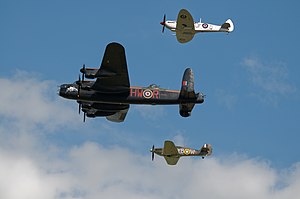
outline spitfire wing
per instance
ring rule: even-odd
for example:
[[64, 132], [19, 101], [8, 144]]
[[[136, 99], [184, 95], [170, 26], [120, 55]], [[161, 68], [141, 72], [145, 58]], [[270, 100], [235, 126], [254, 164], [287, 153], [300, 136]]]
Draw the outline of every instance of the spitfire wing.
[[93, 84], [92, 89], [101, 92], [111, 92], [118, 93], [129, 92], [129, 88], [130, 86], [128, 73], [126, 60], [125, 51], [124, 47], [120, 44], [116, 43], [111, 43], [107, 45], [101, 65], [99, 69], [96, 74], [97, 79], [95, 83]]
[[164, 156], [165, 160], [166, 160], [167, 164], [172, 165], [176, 165], [179, 159], [179, 157], [170, 157]]
[[195, 33], [194, 22], [194, 21], [191, 15], [187, 10], [183, 9], [179, 12], [177, 19], [176, 30], [176, 34], [177, 40], [181, 43], [185, 43], [193, 39]]
[[183, 43], [184, 43], [188, 42], [192, 40], [194, 36], [194, 34], [183, 34], [178, 32], [177, 34], [176, 32], [176, 37], [178, 41], [178, 42]]
[[114, 122], [122, 122], [124, 121], [128, 111], [128, 109], [124, 109], [126, 110], [122, 110], [118, 112], [117, 112], [114, 114], [106, 117], [107, 120]]
[[176, 29], [178, 30], [182, 30], [185, 29], [185, 30], [189, 29], [194, 30], [194, 21], [191, 15], [187, 10], [183, 9], [178, 13]]
[[176, 147], [172, 141], [166, 141], [164, 142], [163, 155], [169, 156], [178, 155], [178, 151]]

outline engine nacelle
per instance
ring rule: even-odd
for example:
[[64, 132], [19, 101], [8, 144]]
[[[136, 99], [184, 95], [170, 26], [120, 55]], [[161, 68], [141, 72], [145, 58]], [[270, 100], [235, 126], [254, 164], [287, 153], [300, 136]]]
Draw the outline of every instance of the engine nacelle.
[[95, 109], [98, 111], [110, 112], [114, 112], [127, 109], [129, 108], [129, 105], [125, 104], [120, 104], [122, 105], [118, 104], [117, 105], [113, 104], [104, 104], [96, 103], [82, 102], [82, 109], [88, 109], [86, 110]]
[[98, 77], [96, 75], [99, 69], [97, 68], [86, 68], [84, 67], [80, 69], [80, 72], [84, 74], [85, 77], [89, 79], [94, 79]]
[[94, 111], [84, 110], [82, 111], [85, 112], [87, 117], [95, 118], [96, 117], [110, 116], [116, 113], [114, 112], [110, 112], [98, 111], [92, 112]]
[[179, 112], [182, 117], [187, 117], [191, 116], [191, 113], [193, 108], [195, 104], [193, 103], [186, 103], [182, 104], [179, 104]]
[[179, 111], [181, 116], [183, 117], [187, 117], [191, 116], [191, 112], [182, 110]]

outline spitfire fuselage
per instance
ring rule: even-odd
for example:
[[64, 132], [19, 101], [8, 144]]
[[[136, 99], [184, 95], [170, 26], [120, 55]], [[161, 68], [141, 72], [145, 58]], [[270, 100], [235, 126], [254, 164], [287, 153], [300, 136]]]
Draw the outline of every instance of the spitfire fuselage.
[[210, 24], [206, 23], [198, 22], [194, 22], [194, 29], [193, 29], [188, 28], [181, 30], [176, 29], [177, 23], [176, 21], [166, 21], [165, 24], [165, 26], [169, 29], [174, 32], [182, 31], [186, 32], [188, 31], [192, 33], [207, 32], [231, 32], [227, 29], [224, 29], [219, 25]]

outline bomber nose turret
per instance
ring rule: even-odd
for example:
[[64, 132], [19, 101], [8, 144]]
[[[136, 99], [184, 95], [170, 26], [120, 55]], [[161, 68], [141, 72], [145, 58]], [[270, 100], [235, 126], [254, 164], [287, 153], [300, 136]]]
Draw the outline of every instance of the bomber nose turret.
[[67, 85], [65, 84], [63, 84], [59, 86], [58, 87], [57, 93], [58, 95], [63, 97], [63, 96], [66, 92]]
[[70, 99], [76, 99], [76, 97], [78, 93], [78, 89], [76, 83], [75, 85], [73, 84], [61, 84], [63, 85], [59, 86], [58, 91], [57, 91], [59, 96]]

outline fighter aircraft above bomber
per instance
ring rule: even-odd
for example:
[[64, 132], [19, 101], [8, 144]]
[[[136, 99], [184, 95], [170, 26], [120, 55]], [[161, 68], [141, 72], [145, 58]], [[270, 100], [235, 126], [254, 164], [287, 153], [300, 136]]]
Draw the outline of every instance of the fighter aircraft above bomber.
[[[109, 120], [115, 122], [123, 122], [128, 111], [130, 104], [139, 104], [160, 105], [178, 104], [180, 115], [184, 117], [189, 117], [195, 104], [202, 103], [204, 102], [204, 95], [201, 93], [195, 93], [194, 88], [194, 76], [192, 70], [189, 68], [186, 69], [183, 76], [181, 90], [170, 90], [161, 88], [153, 84], [148, 87], [130, 86], [124, 47], [120, 44], [116, 43], [111, 43], [107, 45], [100, 68], [86, 68], [85, 65], [81, 68], [82, 80], [79, 74], [79, 80], [70, 84], [62, 84], [59, 88], [58, 94], [62, 97], [69, 99], [76, 100], [79, 104], [79, 114], [81, 110], [84, 112], [84, 122], [86, 116], [94, 118], [104, 116]], [[85, 78], [96, 79], [96, 81], [86, 81]]]
[[150, 151], [152, 154], [152, 162], [154, 159], [154, 154], [156, 154], [164, 157], [168, 165], [176, 165], [180, 157], [185, 156], [200, 156], [203, 158], [212, 154], [212, 146], [209, 144], [204, 144], [201, 148], [200, 150], [193, 149], [179, 146], [175, 146], [175, 144], [171, 141], [165, 141], [164, 143], [164, 147], [162, 148], [155, 148], [154, 145]]
[[182, 8], [178, 14], [177, 21], [166, 20], [166, 15], [164, 15], [163, 20], [163, 21], [159, 23], [163, 26], [162, 32], [164, 32], [165, 27], [166, 27], [177, 34], [176, 35], [178, 42], [183, 43], [190, 42], [188, 41], [192, 40], [195, 34], [201, 32], [226, 32], [228, 33], [233, 31], [234, 29], [234, 25], [231, 19], [226, 20], [226, 22], [221, 25], [215, 25], [201, 22], [201, 18], [199, 22], [194, 22], [193, 18], [190, 13], [186, 10]]

